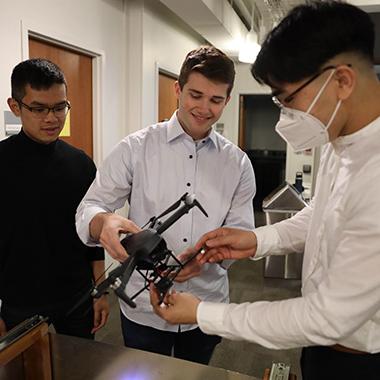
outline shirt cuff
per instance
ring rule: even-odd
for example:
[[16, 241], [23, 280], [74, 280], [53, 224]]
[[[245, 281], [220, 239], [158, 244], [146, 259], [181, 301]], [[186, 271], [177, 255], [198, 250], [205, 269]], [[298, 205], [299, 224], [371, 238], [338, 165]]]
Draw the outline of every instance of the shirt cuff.
[[257, 248], [255, 256], [251, 259], [257, 260], [267, 256], [274, 251], [279, 247], [280, 239], [279, 235], [276, 228], [271, 225], [261, 227], [257, 228], [253, 231], [256, 235], [257, 241]]
[[94, 216], [100, 213], [109, 212], [98, 206], [93, 206], [88, 208], [83, 211], [82, 215], [80, 215], [76, 222], [77, 231], [78, 235], [84, 244], [88, 246], [100, 246], [99, 242], [94, 240], [90, 235], [89, 225]]
[[197, 322], [200, 328], [204, 333], [209, 334], [217, 335], [223, 331], [223, 322], [226, 309], [228, 304], [221, 303], [207, 302], [203, 301], [198, 305], [197, 312]]

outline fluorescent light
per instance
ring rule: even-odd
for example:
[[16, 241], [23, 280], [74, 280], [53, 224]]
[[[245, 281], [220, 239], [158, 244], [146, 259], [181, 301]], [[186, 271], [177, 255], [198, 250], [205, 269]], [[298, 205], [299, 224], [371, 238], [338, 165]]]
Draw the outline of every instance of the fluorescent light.
[[257, 42], [257, 34], [252, 29], [251, 31], [247, 33], [245, 40], [241, 45], [238, 58], [240, 62], [247, 63], [254, 63], [258, 54], [261, 49], [261, 47]]

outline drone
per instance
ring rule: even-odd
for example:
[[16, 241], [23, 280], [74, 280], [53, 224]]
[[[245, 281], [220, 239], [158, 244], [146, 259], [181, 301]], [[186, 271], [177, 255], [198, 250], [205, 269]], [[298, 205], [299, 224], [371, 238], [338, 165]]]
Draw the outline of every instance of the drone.
[[[152, 217], [139, 233], [132, 234], [128, 234], [120, 241], [122, 245], [128, 253], [128, 258], [116, 268], [110, 272], [106, 279], [93, 287], [90, 293], [93, 298], [98, 299], [111, 288], [118, 297], [124, 301], [132, 308], [136, 308], [135, 298], [145, 290], [153, 283], [159, 292], [161, 301], [164, 299], [165, 295], [171, 287], [175, 278], [184, 267], [200, 253], [202, 253], [202, 249], [195, 253], [183, 262], [179, 261], [167, 245], [161, 234], [165, 231], [184, 215], [188, 213], [193, 207], [198, 207], [201, 212], [208, 218], [208, 215], [199, 202], [195, 199], [195, 195], [190, 195], [186, 192], [181, 198], [161, 214], [157, 217]], [[136, 270], [145, 280], [144, 287], [130, 297], [126, 294], [125, 290], [132, 274]], [[159, 219], [177, 209], [178, 209], [163, 222]]]

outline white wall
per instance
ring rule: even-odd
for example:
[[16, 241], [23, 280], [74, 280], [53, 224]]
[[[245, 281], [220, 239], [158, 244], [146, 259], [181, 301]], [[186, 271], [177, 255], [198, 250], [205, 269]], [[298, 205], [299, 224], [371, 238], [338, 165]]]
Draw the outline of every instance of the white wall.
[[347, 2], [353, 5], [357, 6], [361, 8], [367, 12], [379, 12], [380, 10], [380, 2], [377, 0], [348, 0]]
[[[128, 131], [132, 132], [151, 124], [157, 122], [158, 114], [157, 104], [158, 100], [158, 67], [165, 70], [178, 75], [183, 61], [187, 53], [204, 43], [203, 39], [191, 30], [161, 3], [156, 0], [130, 0], [128, 4], [130, 21], [129, 25], [134, 27], [128, 29], [130, 43], [127, 50], [128, 59], [134, 61], [129, 64], [128, 85], [130, 89], [128, 99], [130, 110], [128, 118]], [[138, 64], [140, 72], [136, 74], [135, 69]], [[141, 86], [138, 93], [134, 90]]]
[[231, 94], [231, 98], [220, 120], [221, 123], [224, 123], [224, 136], [236, 144], [238, 143], [239, 115], [239, 96], [242, 94], [269, 94], [270, 90], [269, 87], [260, 85], [252, 76], [250, 72], [250, 66], [252, 65], [241, 63], [235, 63], [236, 76], [235, 79], [235, 84]]

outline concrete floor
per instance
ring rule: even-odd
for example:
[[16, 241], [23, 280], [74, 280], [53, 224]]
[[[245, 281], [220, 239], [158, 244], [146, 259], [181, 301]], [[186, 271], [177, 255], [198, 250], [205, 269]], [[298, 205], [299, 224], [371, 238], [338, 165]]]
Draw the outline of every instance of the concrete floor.
[[[302, 380], [299, 365], [300, 349], [282, 350], [270, 350], [262, 347], [256, 344], [239, 341], [231, 341], [223, 339], [216, 349], [211, 360], [210, 365], [217, 367], [231, 370], [260, 378], [262, 378], [266, 366], [270, 369], [272, 362], [284, 362], [291, 365], [291, 372], [297, 375], [297, 380]], [[230, 287], [230, 294], [231, 302], [239, 303], [248, 301], [251, 302], [259, 300], [277, 300], [295, 297], [300, 295], [300, 280], [289, 280], [266, 278], [263, 276], [264, 270], [264, 260], [255, 262], [247, 260], [237, 262], [229, 269]], [[111, 314], [108, 323], [102, 330], [97, 333], [96, 340], [117, 345], [123, 345], [120, 327], [120, 322], [118, 306], [118, 302], [114, 296], [110, 294]], [[259, 216], [257, 219], [257, 225], [261, 225]]]

